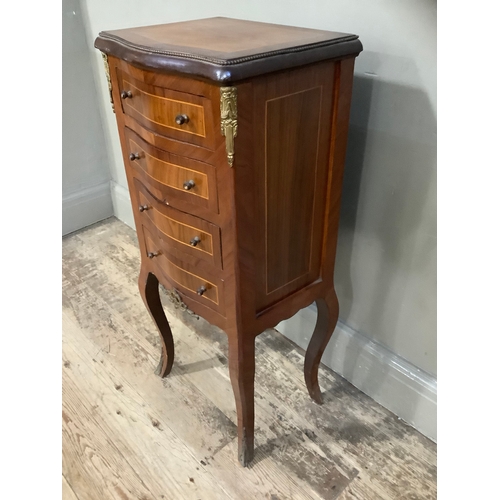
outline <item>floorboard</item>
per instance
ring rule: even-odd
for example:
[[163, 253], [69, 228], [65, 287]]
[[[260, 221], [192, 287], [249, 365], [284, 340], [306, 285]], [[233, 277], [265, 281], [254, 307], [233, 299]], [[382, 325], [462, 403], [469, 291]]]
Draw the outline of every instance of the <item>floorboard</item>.
[[319, 407], [307, 396], [302, 373], [304, 351], [274, 330], [268, 330], [256, 339], [256, 450], [254, 462], [244, 470], [237, 461], [236, 414], [227, 367], [227, 342], [223, 331], [176, 309], [162, 293], [162, 298], [173, 332], [177, 357], [170, 375], [162, 380], [153, 373], [159, 357], [159, 337], [138, 293], [139, 252], [135, 232], [114, 217], [63, 238], [63, 498], [68, 500], [145, 499], [308, 499], [370, 500], [383, 499], [436, 499], [436, 445], [408, 426], [329, 369], [322, 367], [319, 375], [325, 403]]
[[62, 477], [62, 500], [78, 500], [78, 498], [73, 491], [71, 487], [63, 475]]

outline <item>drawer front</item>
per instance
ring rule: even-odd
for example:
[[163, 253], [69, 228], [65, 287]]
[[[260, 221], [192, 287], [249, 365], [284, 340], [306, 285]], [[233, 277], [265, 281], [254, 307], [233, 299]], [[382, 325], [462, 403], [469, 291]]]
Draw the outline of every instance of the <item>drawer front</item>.
[[179, 252], [185, 253], [196, 259], [201, 259], [208, 262], [215, 267], [222, 269], [220, 228], [202, 219], [179, 211], [173, 208], [164, 205], [154, 198], [139, 180], [134, 179], [134, 183], [137, 190], [139, 205], [140, 217], [145, 218], [156, 228], [166, 250], [175, 249]]
[[191, 143], [210, 149], [214, 149], [214, 133], [211, 121], [212, 113], [211, 101], [204, 97], [146, 84], [118, 70], [119, 89], [121, 98], [121, 105], [123, 113], [130, 116], [147, 128], [165, 136]]
[[223, 282], [211, 273], [200, 270], [162, 252], [158, 239], [145, 226], [141, 226], [145, 241], [146, 250], [153, 264], [166, 279], [172, 283], [173, 287], [200, 303], [220, 313], [224, 313], [224, 305]]
[[176, 155], [161, 150], [149, 144], [129, 129], [124, 129], [128, 148], [126, 153], [132, 166], [146, 174], [148, 179], [156, 189], [164, 193], [164, 196], [156, 196], [161, 199], [165, 198], [173, 206], [177, 206], [182, 209], [189, 210], [182, 204], [202, 206], [218, 213], [217, 187], [215, 167], [205, 163]]

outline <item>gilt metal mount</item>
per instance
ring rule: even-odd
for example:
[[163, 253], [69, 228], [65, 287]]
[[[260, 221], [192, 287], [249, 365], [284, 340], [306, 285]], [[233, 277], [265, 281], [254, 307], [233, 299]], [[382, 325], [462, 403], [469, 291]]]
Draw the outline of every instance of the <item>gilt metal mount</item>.
[[193, 316], [197, 319], [199, 319], [199, 316], [189, 309], [187, 305], [183, 302], [181, 297], [179, 293], [176, 289], [169, 290], [160, 284], [161, 289], [164, 291], [168, 298], [174, 305], [175, 308], [187, 313]]
[[220, 90], [221, 99], [220, 103], [221, 113], [221, 134], [226, 137], [226, 150], [228, 162], [231, 167], [233, 166], [234, 158], [234, 139], [237, 134], [237, 91], [236, 87], [221, 87]]
[[113, 99], [112, 90], [112, 86], [109, 67], [107, 54], [101, 52], [102, 57], [104, 62], [105, 72], [107, 80], [110, 97], [110, 100], [112, 107], [113, 112], [115, 112]]

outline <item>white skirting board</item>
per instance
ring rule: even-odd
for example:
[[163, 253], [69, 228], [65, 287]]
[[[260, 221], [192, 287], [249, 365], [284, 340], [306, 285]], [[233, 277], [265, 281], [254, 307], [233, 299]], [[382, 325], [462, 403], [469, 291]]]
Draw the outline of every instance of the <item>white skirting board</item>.
[[[435, 378], [378, 344], [339, 321], [322, 358], [321, 362], [346, 379], [356, 387], [436, 443], [437, 437], [437, 382]], [[306, 349], [316, 323], [316, 307], [313, 305], [300, 311], [293, 317], [279, 324], [276, 329], [302, 348]]]
[[92, 188], [86, 188], [79, 191], [63, 197], [62, 202], [62, 232], [63, 236], [70, 233], [87, 226], [113, 216], [113, 208], [110, 190], [110, 185], [108, 181]]
[[111, 193], [114, 211], [114, 215], [120, 220], [135, 230], [135, 225], [134, 221], [132, 208], [130, 195], [128, 189], [125, 188], [113, 181], [111, 181]]

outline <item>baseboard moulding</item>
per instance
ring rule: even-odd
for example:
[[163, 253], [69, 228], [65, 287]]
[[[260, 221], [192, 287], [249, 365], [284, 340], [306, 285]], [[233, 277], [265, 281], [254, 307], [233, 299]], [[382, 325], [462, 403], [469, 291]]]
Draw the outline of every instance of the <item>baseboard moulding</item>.
[[[346, 379], [356, 387], [433, 441], [437, 440], [437, 382], [435, 378], [384, 347], [339, 321], [322, 359], [322, 363]], [[306, 349], [316, 322], [316, 309], [313, 305], [300, 311], [294, 317], [282, 322], [276, 327], [278, 331], [304, 349]]]

